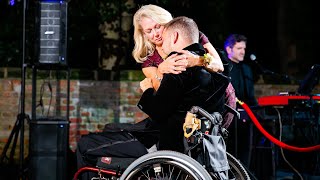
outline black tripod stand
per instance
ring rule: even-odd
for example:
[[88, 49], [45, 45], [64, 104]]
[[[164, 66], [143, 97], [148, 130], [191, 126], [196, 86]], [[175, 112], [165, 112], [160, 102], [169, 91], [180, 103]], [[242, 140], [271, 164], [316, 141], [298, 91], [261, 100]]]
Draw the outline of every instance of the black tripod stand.
[[[24, 160], [24, 133], [25, 119], [29, 120], [29, 115], [28, 117], [25, 113], [25, 89], [26, 69], [27, 65], [25, 63], [25, 29], [26, 15], [25, 17], [26, 9], [26, 0], [24, 0], [23, 3], [23, 13], [22, 40], [22, 58], [21, 79], [21, 83], [20, 106], [19, 108], [20, 112], [17, 116], [17, 119], [10, 135], [2, 153], [0, 157], [0, 164], [4, 164], [5, 162], [3, 161], [7, 160], [8, 165], [13, 165], [14, 161], [14, 156], [17, 143], [19, 134], [20, 132], [20, 142], [19, 163], [19, 171], [17, 175], [19, 180], [20, 179], [25, 179]], [[11, 144], [12, 143], [11, 149], [9, 158], [7, 155], [7, 152]]]
[[[8, 139], [8, 140], [0, 157], [0, 164], [3, 165], [6, 163], [10, 166], [14, 165], [14, 157], [18, 139], [19, 134], [20, 132], [20, 143], [19, 162], [19, 171], [18, 176], [19, 178], [24, 176], [25, 171], [24, 166], [24, 122], [27, 118], [28, 122], [30, 119], [28, 115], [27, 114], [26, 116], [24, 112], [20, 112], [22, 113], [18, 114], [17, 119]], [[11, 148], [9, 158], [7, 155], [10, 146], [11, 144]]]

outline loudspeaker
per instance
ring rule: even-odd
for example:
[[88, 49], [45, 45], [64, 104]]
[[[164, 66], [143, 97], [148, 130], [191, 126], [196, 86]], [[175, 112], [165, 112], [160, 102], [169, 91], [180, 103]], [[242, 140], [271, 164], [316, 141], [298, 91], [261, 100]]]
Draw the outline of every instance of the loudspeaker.
[[68, 121], [59, 119], [39, 119], [30, 121], [30, 132], [29, 155], [29, 169], [28, 173], [31, 180], [67, 180], [67, 159], [68, 139], [68, 135], [69, 125]]
[[67, 60], [67, 3], [63, 0], [60, 1], [56, 0], [43, 0], [39, 1], [38, 10], [38, 14], [36, 17], [36, 26], [38, 35], [37, 35], [37, 43], [36, 52], [39, 64], [42, 65], [48, 64], [49, 65], [68, 65]]

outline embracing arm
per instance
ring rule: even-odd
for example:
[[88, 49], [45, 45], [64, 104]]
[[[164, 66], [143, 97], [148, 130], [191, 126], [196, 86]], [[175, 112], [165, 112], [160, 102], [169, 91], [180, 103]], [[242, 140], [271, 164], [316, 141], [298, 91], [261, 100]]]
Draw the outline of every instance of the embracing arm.
[[[204, 60], [203, 56], [196, 55], [186, 50], [182, 50], [180, 55], [176, 54], [174, 54], [170, 56], [164, 61], [157, 66], [159, 67], [151, 66], [150, 66], [142, 68], [144, 75], [148, 78], [152, 79], [152, 83], [155, 90], [159, 90], [158, 89], [160, 85], [162, 77], [163, 79], [163, 74], [168, 73], [174, 74], [178, 74], [186, 70], [187, 67], [202, 66], [204, 65]], [[210, 64], [206, 65], [206, 69], [209, 71], [214, 72], [223, 72], [224, 70], [223, 64], [220, 57], [215, 48], [214, 48], [210, 42], [208, 42], [202, 46], [204, 46], [204, 47], [207, 51], [213, 58], [210, 62]]]
[[218, 53], [211, 43], [209, 42], [203, 45], [204, 47], [208, 52], [210, 54], [213, 56], [213, 59], [209, 65], [207, 65], [207, 69], [211, 69], [214, 72], [222, 72], [224, 71], [224, 67], [221, 59]]
[[158, 68], [156, 67], [144, 67], [146, 68], [142, 68], [142, 71], [146, 77], [147, 78], [151, 79], [152, 84], [154, 89], [157, 90], [159, 88], [162, 76], [161, 75], [161, 79], [158, 72]]
[[[202, 46], [206, 49], [206, 50], [212, 57], [213, 58], [210, 62], [210, 64], [206, 65], [206, 69], [212, 72], [222, 72], [224, 71], [224, 67], [221, 59], [218, 53], [215, 48], [214, 48], [210, 42], [207, 43]], [[182, 53], [187, 57], [188, 61], [188, 67], [201, 66], [205, 65], [204, 64], [204, 60], [203, 56], [201, 56], [193, 54], [186, 50], [184, 50], [180, 52]]]
[[168, 74], [178, 74], [182, 72], [183, 71], [185, 71], [188, 64], [188, 61], [187, 61], [185, 56], [174, 54], [169, 57], [164, 61], [161, 63], [160, 63], [158, 67], [152, 66], [142, 68], [142, 71], [146, 77], [146, 78], [150, 78], [152, 81], [153, 86], [155, 90], [158, 90], [159, 87], [162, 79], [163, 78], [163, 74], [167, 73]]

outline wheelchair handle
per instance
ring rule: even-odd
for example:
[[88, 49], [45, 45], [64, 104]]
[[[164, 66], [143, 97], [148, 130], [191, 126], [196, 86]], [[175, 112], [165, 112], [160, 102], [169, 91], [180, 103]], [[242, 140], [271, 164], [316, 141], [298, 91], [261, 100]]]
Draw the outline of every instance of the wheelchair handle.
[[219, 124], [219, 122], [218, 122], [216, 117], [213, 116], [205, 110], [197, 106], [193, 106], [190, 111], [191, 113], [195, 114], [199, 114], [210, 120], [212, 123], [213, 124]]

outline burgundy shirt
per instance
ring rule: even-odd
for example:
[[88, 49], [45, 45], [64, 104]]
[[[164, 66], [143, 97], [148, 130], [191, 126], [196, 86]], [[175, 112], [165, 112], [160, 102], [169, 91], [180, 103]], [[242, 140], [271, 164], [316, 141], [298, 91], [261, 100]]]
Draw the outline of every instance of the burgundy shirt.
[[[141, 66], [142, 68], [149, 67], [158, 67], [159, 64], [163, 62], [163, 60], [157, 51], [156, 49], [153, 54], [147, 57], [147, 60], [143, 62]], [[203, 45], [209, 42], [208, 37], [200, 31], [199, 32], [199, 42]]]

